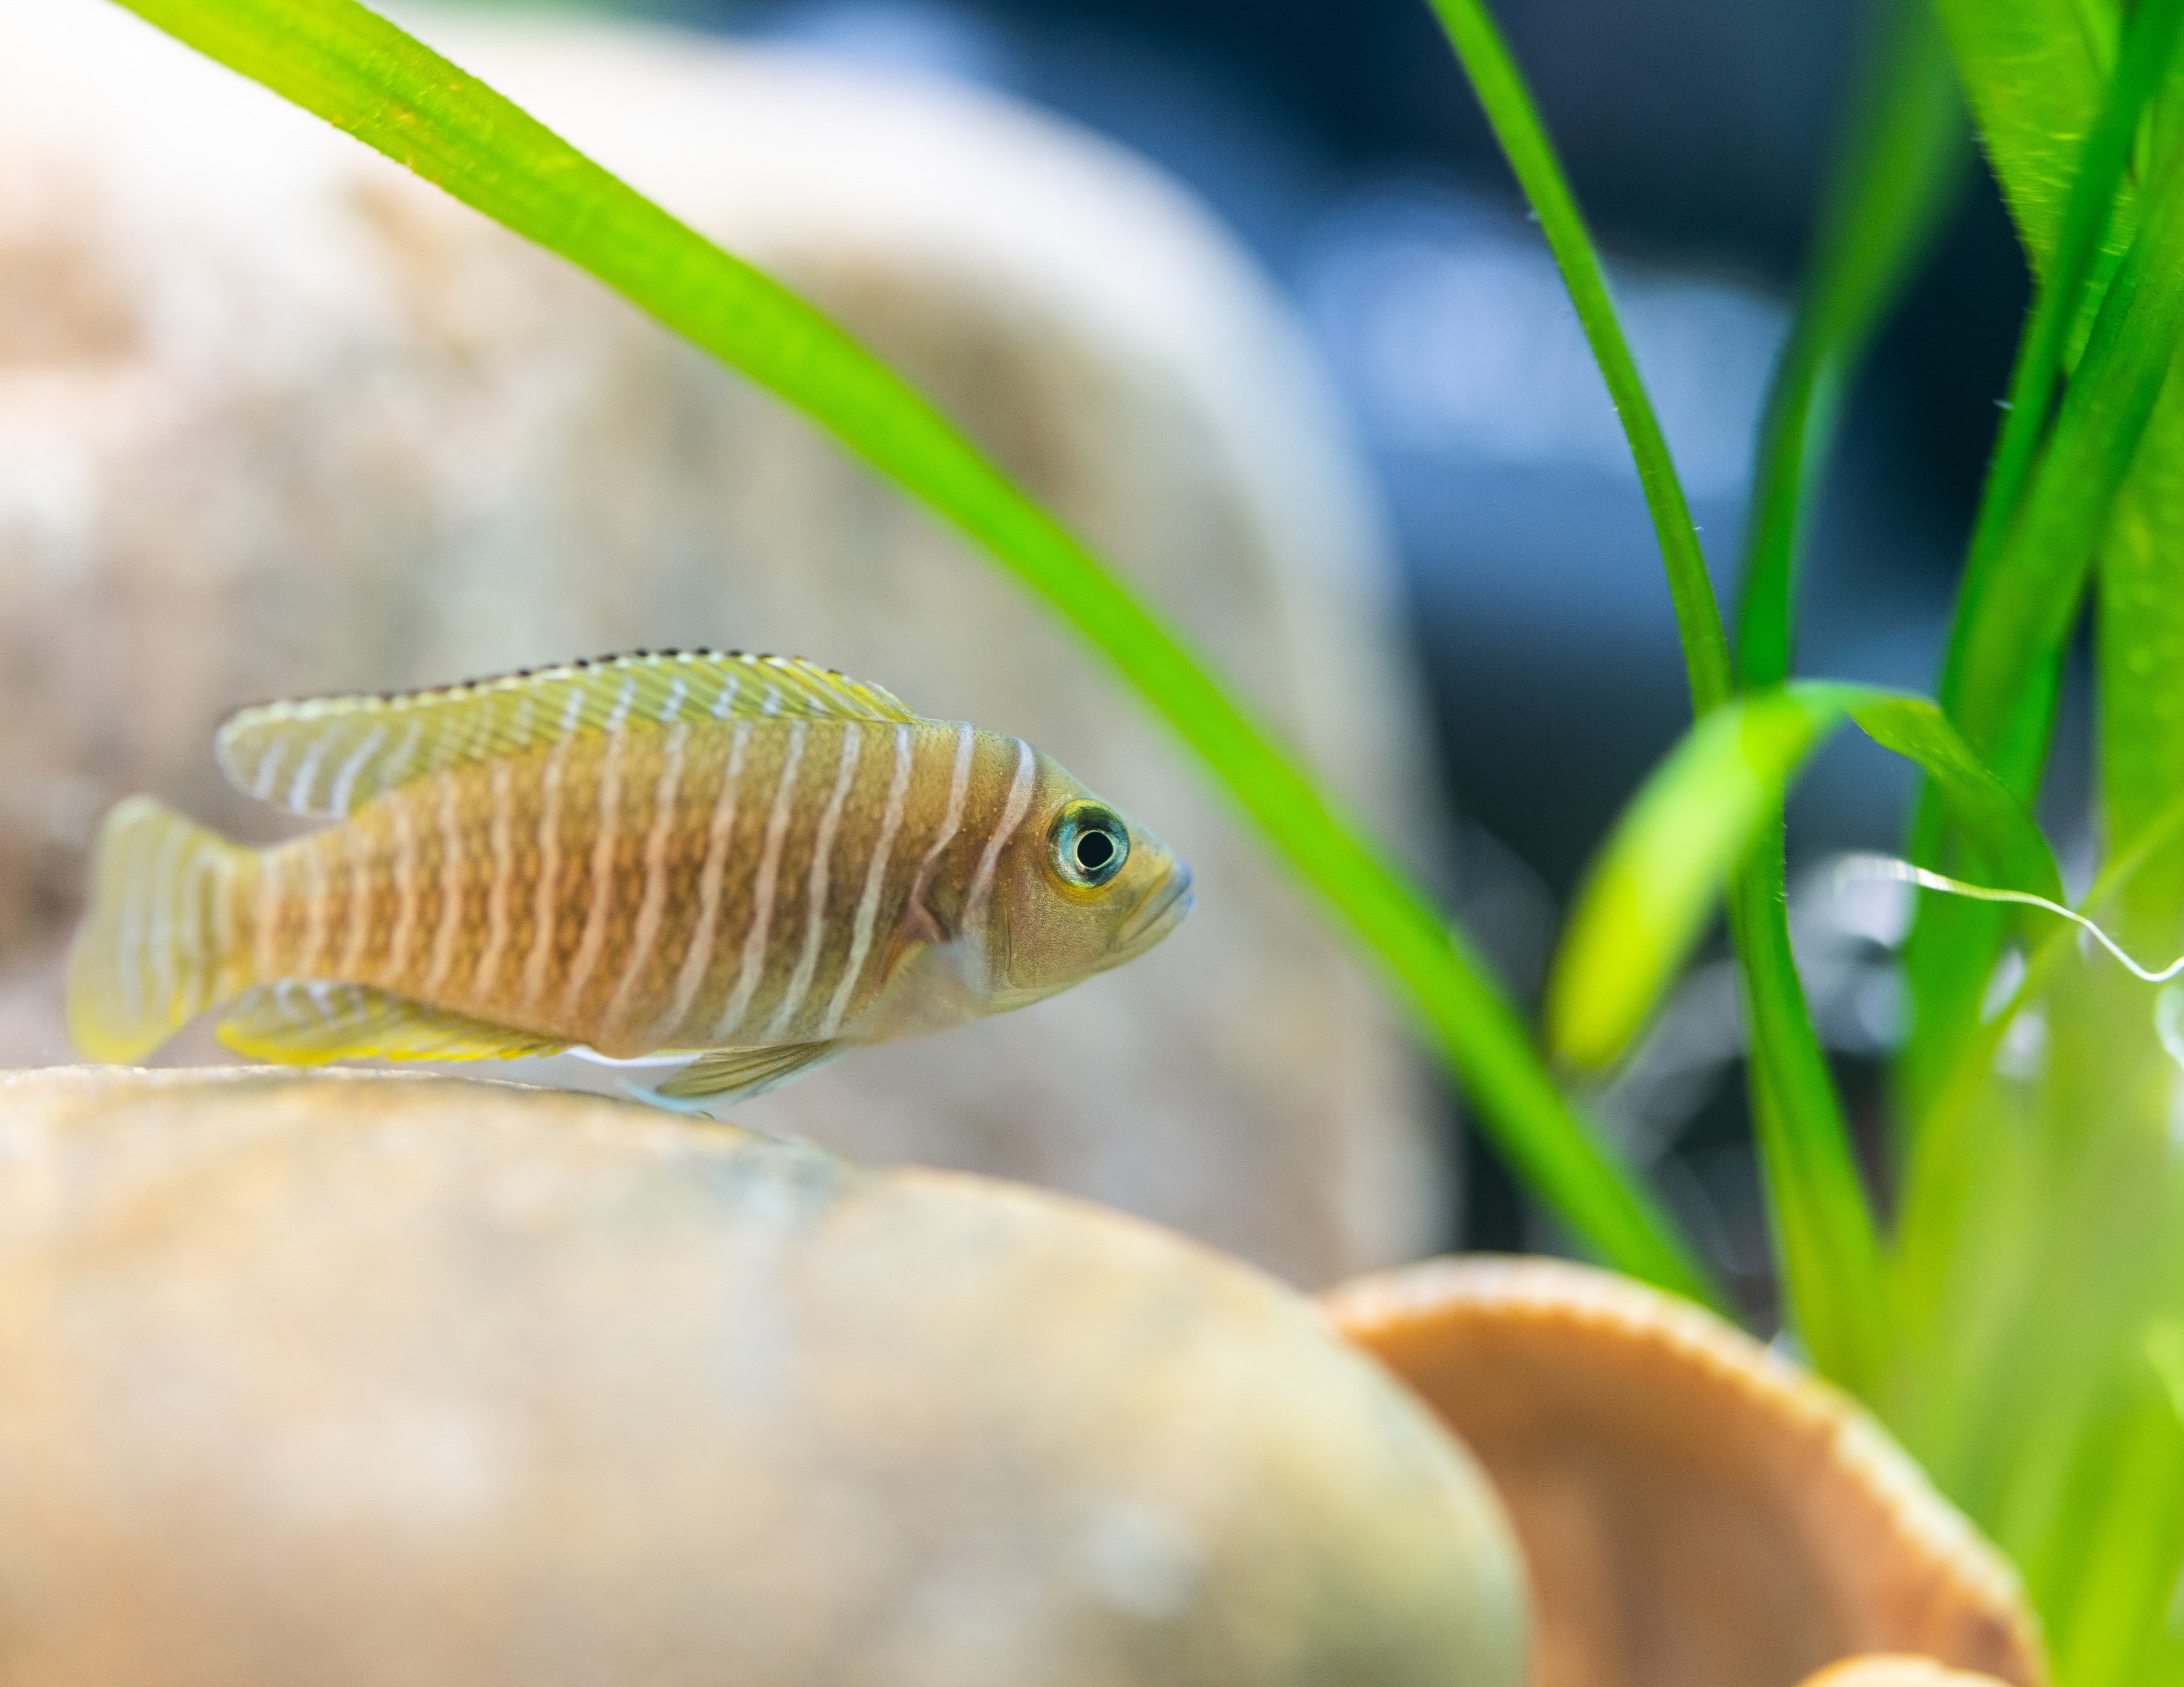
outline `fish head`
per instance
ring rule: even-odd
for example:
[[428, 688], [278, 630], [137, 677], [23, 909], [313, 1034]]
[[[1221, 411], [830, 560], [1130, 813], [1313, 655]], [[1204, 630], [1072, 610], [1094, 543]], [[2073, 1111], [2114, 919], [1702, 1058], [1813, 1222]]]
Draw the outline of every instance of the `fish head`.
[[1031, 809], [997, 864], [985, 966], [989, 1011], [1025, 1005], [1144, 954], [1175, 928], [1194, 906], [1190, 870], [1155, 833], [1090, 792], [1042, 754]]

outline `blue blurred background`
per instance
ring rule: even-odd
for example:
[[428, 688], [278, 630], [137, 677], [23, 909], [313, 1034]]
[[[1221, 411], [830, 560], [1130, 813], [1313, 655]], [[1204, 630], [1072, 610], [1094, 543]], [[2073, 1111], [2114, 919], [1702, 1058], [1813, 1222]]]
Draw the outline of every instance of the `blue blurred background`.
[[[1519, 993], [1535, 990], [1558, 907], [1618, 807], [1688, 719], [1680, 657], [1652, 532], [1618, 425], [1554, 271], [1424, 0], [694, 0], [660, 16], [908, 73], [983, 86], [1061, 115], [1155, 159], [1210, 204], [1290, 296], [1316, 340], [1386, 498], [1464, 850], [1448, 885]], [[1860, 7], [1752, 0], [1504, 0], [1498, 8], [1608, 256], [1630, 330], [1696, 507], [1725, 605], [1732, 604], [1753, 434], [1868, 20]], [[1803, 604], [1801, 671], [1930, 690], [1959, 548], [1990, 439], [2026, 280], [1986, 174], [1967, 151], [1958, 211], [1860, 383], [1814, 538]], [[1730, 1261], [1760, 1271], [1763, 1247], [1736, 1065], [1734, 989], [1720, 969], [1695, 980], [1684, 1036], [1626, 1096], [1602, 1101]], [[1824, 1029], [1869, 1114], [1890, 1028], [1882, 929], [1840, 908], [1810, 913], [1800, 925]], [[1903, 768], [1860, 742], [1836, 745], [1809, 774], [1792, 807], [1793, 863], [1897, 841], [1910, 782]], [[1492, 1248], [1545, 1240], [1491, 1161], [1468, 1146], [1464, 1243]], [[2065, 718], [2062, 785], [2082, 785], [2084, 723]]]

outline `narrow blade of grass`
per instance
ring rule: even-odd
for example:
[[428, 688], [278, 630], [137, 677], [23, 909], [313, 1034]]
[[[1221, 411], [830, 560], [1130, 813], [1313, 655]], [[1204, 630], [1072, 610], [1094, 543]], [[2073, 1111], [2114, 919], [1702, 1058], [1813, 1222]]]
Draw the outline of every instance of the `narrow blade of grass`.
[[[1737, 642], [1740, 679], [1747, 686], [1779, 682], [1791, 672], [1802, 541], [1841, 416], [1844, 393], [1876, 325], [1916, 263], [1960, 171], [1964, 128], [1944, 46], [1925, 0], [1882, 0], [1880, 35], [1853, 103], [1851, 126], [1836, 165], [1797, 316], [1771, 390], [1761, 439]], [[1784, 836], [1779, 806], [1761, 826], [1730, 887], [1730, 924], [1741, 960], [1752, 1051], [1748, 1078], [1769, 1207], [1795, 1316], [1818, 1365], [1837, 1382], [1863, 1394], [1875, 1387], [1892, 1332], [1882, 1288], [1880, 1243], [1827, 1057], [1820, 1046], [1797, 969], [1786, 908]]]
[[[2099, 34], [2080, 26], [2086, 8], [2080, 0], [1935, 0], [2005, 199], [2036, 265], [2043, 270], [2059, 242], [2070, 185], [2078, 170], [2079, 154], [2108, 86], [2112, 61]], [[2114, 231], [2112, 250], [2120, 253], [2132, 232], [2127, 224]]]
[[1471, 1091], [1498, 1146], [1580, 1235], [1623, 1270], [1687, 1294], [1714, 1299], [1708, 1282], [1652, 1200], [1602, 1149], [1547, 1075], [1518, 1019], [1465, 942], [1344, 818], [1179, 640], [1060, 524], [1009, 481], [926, 401], [828, 319], [777, 282], [685, 227], [495, 92], [354, 0], [122, 0], [142, 17], [382, 151], [482, 212], [583, 268], [665, 323], [805, 411], [857, 455], [969, 534], [1110, 660], [1193, 748], [1401, 988]]
[[2153, 1656], [2184, 1563], [2184, 1322], [2169, 1316], [2153, 1321], [2141, 1338], [2139, 1354], [2124, 1354], [2123, 1373], [2100, 1399], [2101, 1433], [2078, 1442], [2079, 1463], [2039, 1556], [2025, 1567], [2051, 1623], [2058, 1680], [2087, 1687], [2176, 1679], [2157, 1672]]
[[2137, 11], [2092, 130], [2082, 144], [2064, 205], [2061, 228], [2016, 356], [2001, 432], [1993, 453], [1967, 560], [1958, 626], [1968, 628], [2018, 510], [2066, 360], [2072, 331], [2105, 286], [2103, 242], [2126, 184], [2127, 170], [2142, 115], [2173, 60], [2184, 0], [2147, 0]]
[[1766, 1205], [1791, 1321], [1814, 1366], [1838, 1386], [1869, 1399], [1881, 1376], [1892, 1332], [1880, 1243], [1828, 1061], [1807, 1009], [1784, 912], [1782, 819], [1778, 809], [1765, 817], [1759, 839], [1730, 883], [1730, 929], [1740, 955], [1750, 1039], [1749, 1082]]
[[1527, 85], [1482, 0], [1430, 0], [1550, 246], [1629, 440], [1666, 567], [1695, 713], [1702, 713], [1726, 700], [1733, 686], [1726, 637], [1700, 539], [1662, 429], [1615, 311], [1602, 265]]
[[1791, 668], [1796, 587], [1803, 530], [1817, 499], [1817, 482], [1835, 442], [1846, 391], [1879, 323], [1931, 243], [1963, 176], [1967, 137], [1954, 73], [1933, 12], [1922, 0], [1884, 6], [1883, 34], [1853, 108], [1848, 138], [1837, 160], [1793, 327], [1770, 392], [1762, 435], [1747, 545], [1737, 651], [1739, 676], [1745, 685], [1769, 685], [1788, 678]]

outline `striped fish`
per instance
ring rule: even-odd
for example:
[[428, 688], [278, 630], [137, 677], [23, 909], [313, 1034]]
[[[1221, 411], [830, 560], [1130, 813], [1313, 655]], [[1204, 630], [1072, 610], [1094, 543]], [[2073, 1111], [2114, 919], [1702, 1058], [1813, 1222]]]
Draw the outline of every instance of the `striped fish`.
[[1190, 874], [1167, 848], [1022, 740], [916, 716], [889, 692], [796, 659], [705, 651], [635, 655], [399, 695], [324, 698], [245, 709], [220, 728], [215, 753], [229, 779], [258, 798], [333, 824], [265, 851], [233, 845], [144, 796], [112, 810], [99, 837], [91, 908], [70, 958], [70, 1035], [91, 1059], [139, 1060], [198, 1012], [224, 1007], [218, 1035], [244, 1057], [280, 1063], [514, 1058], [575, 1048], [618, 1062], [671, 1057], [690, 1064], [652, 1094], [685, 1105], [756, 1094], [852, 1046], [922, 1033], [1035, 1001], [1145, 952], [1190, 908]]

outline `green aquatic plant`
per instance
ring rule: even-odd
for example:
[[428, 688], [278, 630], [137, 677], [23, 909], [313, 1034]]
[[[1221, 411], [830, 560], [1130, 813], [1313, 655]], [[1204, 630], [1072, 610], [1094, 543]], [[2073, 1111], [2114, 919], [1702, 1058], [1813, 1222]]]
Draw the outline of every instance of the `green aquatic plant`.
[[[2164, 381], [2184, 326], [2184, 205], [2174, 146], [2184, 118], [2179, 0], [1894, 0], [1883, 9], [1762, 433], [1735, 641], [1724, 624], [1697, 533], [1588, 232], [1520, 73], [1481, 0], [1431, 0], [1551, 245], [1627, 431], [1658, 537], [1690, 676], [1694, 732], [1633, 802], [1580, 897], [1550, 986], [1546, 1028], [1573, 1080], [1618, 1059], [1680, 971], [1720, 894], [1745, 985], [1752, 1105], [1789, 1326], [1819, 1370], [1872, 1401], [1945, 1487], [2025, 1568], [2067, 1687], [2184, 1679], [2184, 1628], [2173, 1615], [2184, 1537], [2184, 1180], [2173, 1138], [2184, 1003], [2067, 940], [2073, 928], [2034, 908], [1926, 895], [1907, 956], [1914, 1019], [1893, 1089], [1887, 1224], [1878, 1216], [1799, 978], [1784, 904], [1783, 794], [1812, 749], [1845, 719], [1917, 764], [1928, 783], [1908, 848], [1930, 873], [2056, 900], [2063, 887], [2029, 807], [2046, 763], [2064, 653], [2092, 592], [2101, 705], [2101, 825], [2109, 858], [2079, 906], [2155, 959], [2184, 943], [2184, 402]], [[1117, 667], [1381, 968], [1464, 1083], [1502, 1152], [1584, 1242], [1626, 1271], [1709, 1299], [1710, 1281], [1654, 1200], [1600, 1143], [1473, 950], [1148, 606], [902, 381], [808, 304], [677, 222], [485, 87], [354, 0], [121, 0], [146, 19], [289, 98], [575, 264], [792, 404], [979, 544]], [[1937, 701], [1793, 678], [1800, 545], [1856, 366], [1961, 182], [1967, 102], [2039, 282], [1972, 540]]]

